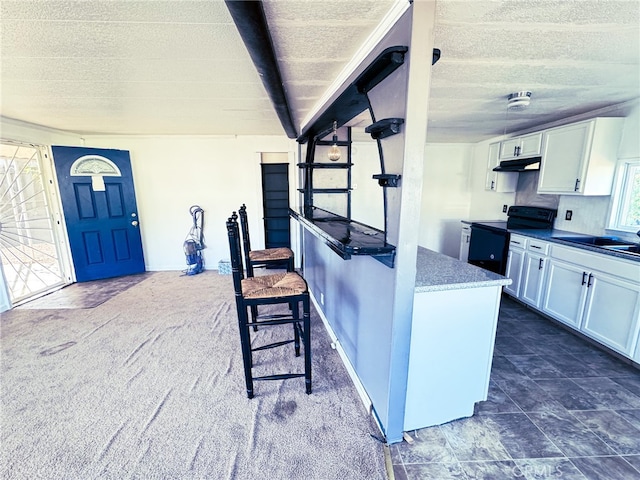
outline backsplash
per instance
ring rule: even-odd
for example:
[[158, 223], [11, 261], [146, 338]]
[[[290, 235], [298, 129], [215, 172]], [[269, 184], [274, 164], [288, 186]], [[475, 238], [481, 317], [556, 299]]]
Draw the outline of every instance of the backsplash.
[[[606, 226], [608, 223], [610, 196], [591, 196], [565, 195], [560, 197], [558, 212], [558, 216], [555, 222], [555, 228], [568, 231], [593, 235], [604, 235]], [[572, 219], [569, 221], [565, 220], [566, 210], [572, 210]]]
[[[541, 195], [537, 194], [539, 171], [521, 172], [519, 175], [515, 200], [517, 205], [530, 205], [558, 209], [558, 214], [553, 228], [573, 232], [594, 235], [605, 235], [608, 222], [610, 200], [610, 196], [549, 195]], [[572, 210], [571, 220], [565, 220], [567, 210]]]
[[560, 196], [558, 195], [541, 195], [537, 194], [539, 171], [532, 171], [528, 172], [519, 172], [515, 201], [515, 205], [522, 205], [535, 206], [549, 208], [558, 208]]

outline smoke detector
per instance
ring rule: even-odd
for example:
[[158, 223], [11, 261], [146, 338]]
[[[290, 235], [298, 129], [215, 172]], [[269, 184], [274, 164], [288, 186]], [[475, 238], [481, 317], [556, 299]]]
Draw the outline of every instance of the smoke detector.
[[522, 109], [529, 106], [530, 102], [531, 92], [527, 91], [518, 92], [512, 93], [508, 96], [508, 109], [516, 109], [514, 110]]

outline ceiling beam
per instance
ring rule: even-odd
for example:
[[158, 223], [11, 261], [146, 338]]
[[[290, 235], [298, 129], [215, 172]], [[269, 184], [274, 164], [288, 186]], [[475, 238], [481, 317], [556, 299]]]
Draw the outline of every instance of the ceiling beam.
[[225, 0], [226, 5], [232, 17], [269, 96], [288, 138], [297, 138], [297, 131], [293, 122], [284, 87], [263, 8], [262, 1], [245, 1]]

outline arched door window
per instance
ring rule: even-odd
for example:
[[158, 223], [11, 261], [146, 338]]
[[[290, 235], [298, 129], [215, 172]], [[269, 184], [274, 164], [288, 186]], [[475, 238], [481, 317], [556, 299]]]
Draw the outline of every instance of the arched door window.
[[94, 191], [105, 191], [104, 176], [110, 176], [121, 177], [121, 173], [117, 165], [107, 158], [97, 155], [86, 155], [79, 158], [71, 165], [70, 172], [70, 176], [91, 176], [92, 180], [92, 187]]

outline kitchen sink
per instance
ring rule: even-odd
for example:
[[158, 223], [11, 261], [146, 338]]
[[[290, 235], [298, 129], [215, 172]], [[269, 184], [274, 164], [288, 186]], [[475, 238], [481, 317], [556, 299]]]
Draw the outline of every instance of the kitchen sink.
[[594, 246], [608, 250], [626, 253], [634, 255], [640, 255], [640, 245], [614, 236], [590, 236], [586, 235], [582, 236], [558, 236], [551, 237], [555, 239], [575, 243]]
[[602, 247], [605, 248], [609, 250], [613, 250], [623, 252], [639, 255], [640, 255], [640, 245], [634, 244], [630, 244], [626, 245], [610, 245]]
[[621, 239], [617, 237], [607, 236], [582, 236], [578, 237], [564, 236], [557, 236], [556, 239], [570, 242], [577, 243], [592, 245], [597, 246], [611, 246], [634, 247], [638, 246], [626, 240]]

